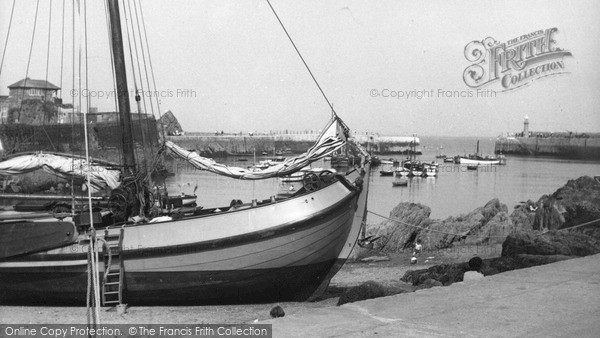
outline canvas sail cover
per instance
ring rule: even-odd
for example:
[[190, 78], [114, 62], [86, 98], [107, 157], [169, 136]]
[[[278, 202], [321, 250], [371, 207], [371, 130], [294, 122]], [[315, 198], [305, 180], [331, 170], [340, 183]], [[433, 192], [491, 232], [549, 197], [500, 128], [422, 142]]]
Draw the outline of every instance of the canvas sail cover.
[[313, 146], [306, 152], [298, 156], [286, 159], [285, 161], [261, 170], [253, 170], [236, 167], [232, 167], [217, 163], [212, 159], [203, 157], [196, 153], [188, 151], [169, 141], [166, 142], [166, 147], [181, 158], [186, 160], [197, 169], [209, 171], [221, 175], [238, 179], [257, 180], [285, 176], [293, 173], [341, 148], [346, 142], [349, 130], [341, 120], [335, 115], [334, 115]]
[[[16, 175], [23, 174], [40, 169], [60, 177], [66, 178], [72, 176], [86, 179], [88, 168], [87, 161], [84, 159], [44, 153], [36, 153], [17, 156], [4, 161], [0, 162], [0, 175]], [[110, 169], [100, 165], [94, 164], [90, 164], [89, 168], [90, 176], [90, 187], [94, 193], [107, 186], [112, 189], [117, 188], [120, 184], [120, 170], [116, 169]]]

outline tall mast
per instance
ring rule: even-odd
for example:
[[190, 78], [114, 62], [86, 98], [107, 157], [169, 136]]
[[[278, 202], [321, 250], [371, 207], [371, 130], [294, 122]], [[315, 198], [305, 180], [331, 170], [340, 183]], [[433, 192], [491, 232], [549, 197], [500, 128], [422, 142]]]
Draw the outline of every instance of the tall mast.
[[133, 142], [132, 131], [132, 123], [131, 119], [129, 93], [127, 85], [127, 81], [123, 43], [120, 18], [118, 0], [107, 0], [109, 12], [113, 58], [117, 88], [118, 107], [120, 116], [120, 123], [123, 153], [123, 163], [125, 167], [125, 171], [135, 171], [136, 165]]

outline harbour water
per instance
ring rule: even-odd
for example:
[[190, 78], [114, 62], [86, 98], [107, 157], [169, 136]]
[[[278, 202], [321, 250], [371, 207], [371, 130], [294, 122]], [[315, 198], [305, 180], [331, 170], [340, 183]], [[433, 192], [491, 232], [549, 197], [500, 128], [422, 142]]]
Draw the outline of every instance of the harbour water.
[[[507, 165], [501, 166], [482, 167], [475, 171], [466, 170], [466, 167], [450, 163], [443, 163], [439, 158], [440, 170], [436, 178], [411, 178], [407, 187], [393, 187], [392, 183], [395, 177], [380, 176], [377, 168], [372, 172], [368, 204], [368, 209], [375, 213], [388, 216], [391, 210], [400, 202], [411, 202], [424, 204], [431, 208], [431, 217], [440, 219], [467, 213], [483, 205], [493, 198], [497, 198], [509, 207], [509, 212], [521, 202], [529, 199], [536, 201], [544, 194], [550, 194], [570, 180], [584, 175], [593, 176], [600, 176], [600, 162], [514, 156], [507, 156]], [[283, 185], [276, 179], [257, 181], [245, 181], [235, 180], [196, 170], [182, 162], [177, 161], [173, 163], [174, 176], [168, 179], [167, 183], [170, 193], [191, 193], [197, 184], [198, 204], [207, 207], [228, 206], [232, 199], [240, 199], [245, 202], [249, 202], [253, 199], [266, 199], [283, 189], [290, 189], [290, 184]], [[437, 154], [453, 155], [475, 153], [477, 138], [453, 137], [431, 137], [421, 136], [421, 149], [424, 154], [418, 157], [422, 161], [434, 161]], [[493, 154], [495, 138], [479, 138], [481, 154]], [[253, 157], [243, 162], [236, 158], [226, 164], [245, 167], [253, 163]], [[368, 223], [378, 223], [384, 219], [373, 214], [369, 214]], [[313, 167], [329, 167], [329, 162], [313, 163]], [[390, 157], [400, 160], [402, 156], [383, 156], [384, 159]], [[301, 183], [295, 183], [295, 188], [299, 187]], [[257, 161], [264, 158], [257, 157]]]

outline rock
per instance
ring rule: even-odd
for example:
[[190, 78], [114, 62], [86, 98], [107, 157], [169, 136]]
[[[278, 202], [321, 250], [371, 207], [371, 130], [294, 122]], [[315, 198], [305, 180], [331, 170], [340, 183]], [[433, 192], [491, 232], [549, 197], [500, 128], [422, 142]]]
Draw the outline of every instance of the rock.
[[385, 290], [383, 286], [373, 281], [368, 281], [356, 287], [353, 287], [345, 291], [340, 297], [337, 304], [339, 306], [348, 303], [369, 299], [381, 297], [385, 296]]
[[[445, 286], [449, 285], [455, 282], [461, 282], [465, 271], [468, 271], [468, 263], [445, 264], [431, 267], [427, 269], [415, 270], [410, 270], [405, 273], [401, 280], [416, 286], [423, 284], [428, 280], [434, 280], [439, 282]], [[433, 282], [427, 282], [430, 284]]]
[[566, 184], [551, 195], [544, 195], [538, 202], [539, 207], [536, 212], [533, 227], [536, 230], [555, 230], [573, 226], [595, 220], [600, 219], [600, 179], [587, 176], [583, 176], [573, 180], [569, 180]]
[[600, 241], [587, 235], [572, 231], [558, 231], [554, 230], [545, 233], [537, 232], [516, 231], [510, 234], [502, 245], [502, 256], [508, 256], [520, 254], [541, 255], [585, 256], [600, 252]]
[[474, 244], [478, 245], [483, 244], [501, 244], [511, 232], [514, 228], [511, 219], [505, 211], [499, 211], [489, 221], [485, 223], [478, 229], [470, 233], [466, 240], [463, 242], [466, 244]]
[[441, 286], [443, 286], [442, 282], [438, 281], [434, 279], [426, 279], [419, 285], [418, 289], [423, 289]]
[[[426, 269], [407, 271], [401, 280], [410, 283], [419, 289], [442, 285], [446, 286], [456, 282], [462, 282], [464, 273], [469, 270], [468, 262], [462, 263], [446, 264], [436, 266]], [[559, 255], [536, 255], [521, 254], [517, 255], [498, 257], [484, 260], [480, 271], [486, 276], [492, 275], [508, 271], [542, 265], [573, 258], [573, 256]]]
[[407, 293], [417, 291], [418, 287], [412, 285], [412, 284], [401, 281], [393, 281], [392, 283], [384, 285], [385, 296], [388, 296], [403, 293]]
[[514, 210], [510, 216], [513, 226], [513, 228], [523, 230], [533, 230], [533, 226], [535, 219], [536, 212], [538, 208], [537, 203], [529, 200], [523, 204], [516, 206]]
[[430, 223], [429, 215], [432, 213], [429, 207], [416, 203], [403, 202], [397, 205], [390, 213], [389, 219], [400, 220], [401, 222], [388, 220], [376, 225], [372, 225], [367, 228], [367, 235], [381, 238], [374, 243], [374, 250], [385, 253], [396, 253], [408, 248], [412, 248], [413, 244], [422, 228], [427, 228]]
[[485, 260], [481, 272], [486, 276], [492, 275], [508, 271], [525, 268], [552, 263], [558, 261], [574, 258], [573, 256], [555, 255], [536, 255], [518, 254], [520, 255], [498, 257], [496, 258]]
[[391, 219], [399, 220], [400, 222], [388, 220], [376, 225], [369, 226], [367, 232], [369, 236], [381, 237], [375, 244], [373, 250], [369, 251], [362, 250], [361, 254], [356, 254], [355, 257], [367, 257], [377, 252], [390, 253], [396, 253], [406, 249], [412, 249], [417, 238], [422, 239], [424, 250], [442, 249], [451, 247], [457, 244], [500, 244], [516, 227], [508, 214], [508, 208], [496, 198], [491, 200], [484, 205], [467, 214], [456, 217], [450, 217], [444, 220], [432, 220], [428, 218], [431, 212], [429, 207], [420, 204], [404, 202], [397, 205], [390, 214]]
[[158, 130], [161, 130], [161, 127], [164, 128], [164, 132], [170, 135], [180, 135], [182, 131], [182, 127], [173, 113], [169, 110], [163, 115], [161, 117], [157, 122]]
[[[427, 228], [431, 231], [423, 231], [420, 235], [429, 248], [435, 248], [439, 249], [451, 247], [455, 244], [464, 244], [501, 243], [506, 235], [509, 233], [508, 229], [512, 229], [512, 225], [507, 215], [508, 209], [505, 204], [501, 204], [497, 198], [491, 200], [483, 207], [478, 208], [468, 214], [455, 217], [450, 217], [442, 221], [434, 222]], [[490, 236], [493, 236], [494, 241], [490, 241]]]
[[270, 314], [271, 317], [274, 318], [284, 317], [285, 315], [285, 313], [282, 307], [280, 306], [276, 306], [271, 309]]

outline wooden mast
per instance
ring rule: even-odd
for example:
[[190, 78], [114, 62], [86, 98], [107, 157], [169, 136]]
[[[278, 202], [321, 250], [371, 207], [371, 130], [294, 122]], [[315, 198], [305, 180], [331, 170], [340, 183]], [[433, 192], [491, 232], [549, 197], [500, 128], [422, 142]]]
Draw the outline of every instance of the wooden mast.
[[117, 88], [118, 107], [120, 116], [120, 123], [123, 153], [123, 164], [126, 172], [133, 172], [136, 168], [136, 164], [132, 133], [132, 123], [130, 109], [129, 91], [128, 91], [123, 44], [118, 0], [107, 0], [109, 12], [111, 34], [113, 58]]

